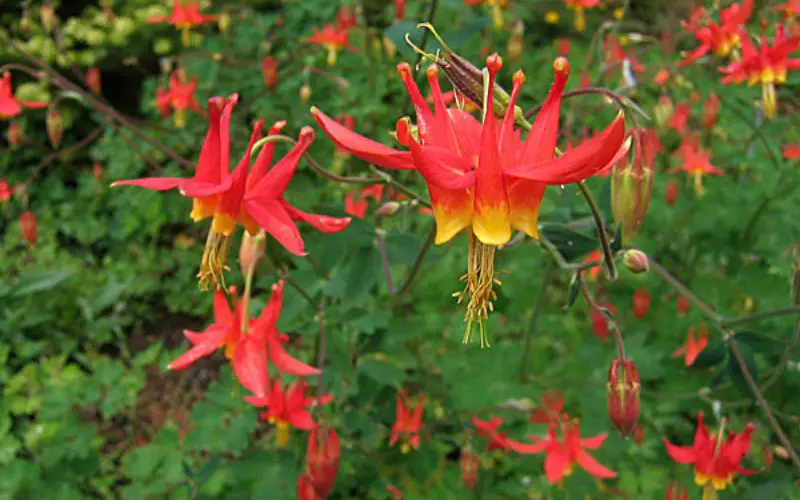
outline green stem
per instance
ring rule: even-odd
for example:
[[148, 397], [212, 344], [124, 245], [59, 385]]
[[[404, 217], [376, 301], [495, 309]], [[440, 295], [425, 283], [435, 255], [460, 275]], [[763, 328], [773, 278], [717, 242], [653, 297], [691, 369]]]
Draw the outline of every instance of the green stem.
[[395, 296], [399, 297], [405, 294], [412, 288], [414, 280], [420, 269], [426, 255], [434, 241], [436, 231], [435, 227], [429, 231], [428, 235], [409, 272], [404, 283], [397, 292]]
[[578, 181], [578, 186], [585, 198], [588, 204], [595, 222], [597, 232], [600, 242], [605, 261], [607, 274], [610, 280], [616, 280], [618, 276], [617, 270], [614, 262], [614, 258], [609, 239], [606, 232], [601, 212], [590, 190], [584, 181]]
[[780, 316], [796, 314], [800, 313], [800, 306], [790, 307], [777, 309], [760, 313], [757, 313], [739, 318], [721, 321], [721, 324], [726, 327], [736, 326], [744, 323], [753, 322]]
[[546, 301], [547, 296], [546, 292], [551, 280], [555, 267], [548, 263], [546, 263], [541, 287], [528, 326], [524, 334], [522, 360], [521, 358], [519, 378], [521, 382], [524, 382], [527, 375], [528, 368], [531, 339], [536, 328], [541, 311]]

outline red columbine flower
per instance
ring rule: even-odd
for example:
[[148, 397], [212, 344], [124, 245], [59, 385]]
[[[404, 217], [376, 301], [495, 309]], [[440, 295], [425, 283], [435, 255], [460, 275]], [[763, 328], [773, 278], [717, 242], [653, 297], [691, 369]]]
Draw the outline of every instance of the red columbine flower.
[[[264, 397], [246, 397], [247, 402], [257, 407], [267, 407], [267, 411], [261, 412], [260, 417], [277, 427], [277, 441], [279, 446], [283, 447], [288, 443], [290, 426], [302, 430], [311, 430], [316, 426], [308, 409], [318, 403], [318, 398], [316, 396], [306, 397], [307, 384], [302, 379], [298, 379], [284, 390], [280, 378], [276, 378], [271, 384], [268, 395]], [[333, 398], [329, 395], [324, 395], [319, 402], [326, 405]]]
[[[553, 484], [572, 474], [574, 465], [578, 465], [590, 474], [598, 478], [603, 479], [616, 477], [616, 473], [601, 464], [584, 450], [595, 450], [599, 448], [607, 437], [606, 433], [589, 438], [581, 439], [577, 419], [570, 422], [563, 422], [559, 425], [551, 425], [545, 438], [534, 436], [530, 437], [532, 444], [510, 441], [510, 448], [520, 454], [534, 454], [544, 452], [546, 456], [544, 468], [547, 480]], [[559, 427], [562, 436], [560, 441], [557, 435], [556, 427]]]
[[23, 106], [28, 108], [39, 109], [46, 107], [49, 103], [41, 101], [20, 101], [14, 95], [12, 87], [11, 75], [9, 71], [4, 71], [0, 80], [0, 119], [8, 119], [21, 113]]
[[784, 158], [790, 160], [796, 159], [800, 159], [800, 144], [787, 144], [783, 146], [782, 150]]
[[217, 17], [213, 15], [205, 15], [200, 12], [199, 0], [174, 0], [171, 14], [164, 16], [154, 16], [147, 19], [147, 23], [167, 23], [182, 31], [182, 39], [184, 46], [188, 47], [190, 44], [190, 30], [198, 25], [216, 21]]
[[162, 116], [168, 116], [170, 108], [174, 110], [174, 123], [177, 128], [184, 128], [186, 121], [186, 109], [189, 108], [198, 112], [203, 112], [194, 95], [197, 86], [198, 76], [193, 76], [189, 79], [184, 69], [179, 69], [174, 71], [170, 76], [168, 89], [160, 88], [156, 90], [155, 106], [160, 110]]
[[669, 70], [665, 68], [661, 68], [656, 74], [653, 79], [656, 84], [664, 86], [669, 80], [670, 76]]
[[364, 218], [368, 205], [368, 198], [372, 197], [376, 202], [380, 202], [383, 194], [383, 185], [374, 185], [362, 188], [357, 192], [350, 191], [345, 194], [345, 212], [349, 215], [362, 219]]
[[677, 182], [673, 179], [669, 179], [666, 184], [665, 189], [665, 200], [668, 206], [673, 206], [676, 202], [679, 190]]
[[743, 36], [743, 29], [753, 10], [753, 0], [745, 0], [740, 4], [736, 3], [720, 11], [720, 20], [719, 24], [709, 18], [706, 10], [702, 7], [695, 10], [692, 14], [688, 23], [682, 22], [683, 27], [692, 33], [701, 45], [684, 55], [684, 59], [677, 64], [681, 66], [686, 66], [692, 64], [711, 51], [719, 57], [727, 57], [734, 48], [739, 46]]
[[579, 32], [585, 31], [586, 23], [585, 14], [585, 10], [594, 8], [600, 4], [599, 0], [564, 0], [568, 9], [575, 11], [575, 16], [574, 23], [575, 29]]
[[[304, 221], [322, 232], [329, 233], [341, 231], [349, 224], [350, 218], [336, 218], [304, 212], [290, 205], [284, 198], [284, 193], [295, 171], [300, 158], [314, 140], [314, 130], [309, 127], [304, 127], [295, 146], [270, 169], [274, 151], [274, 143], [270, 142], [264, 145], [248, 173], [253, 144], [261, 135], [262, 121], [256, 123], [246, 153], [233, 171], [229, 174], [229, 159], [230, 145], [229, 128], [232, 110], [238, 100], [238, 95], [233, 94], [226, 100], [218, 96], [209, 100], [209, 130], [202, 148], [195, 177], [189, 178], [148, 178], [115, 182], [112, 186], [134, 185], [159, 191], [178, 188], [183, 195], [193, 197], [194, 203], [191, 218], [196, 221], [214, 216], [201, 263], [199, 276], [201, 285], [206, 286], [212, 281], [223, 283], [222, 271], [225, 265], [231, 238], [237, 226], [241, 224], [252, 237], [262, 228], [290, 252], [296, 255], [304, 255], [304, 243], [294, 221]], [[286, 122], [277, 122], [267, 135], [277, 135]]]
[[36, 244], [38, 237], [37, 220], [36, 215], [29, 211], [26, 211], [20, 214], [19, 219], [20, 230], [23, 238], [28, 245], [32, 247]]
[[307, 443], [306, 458], [306, 468], [304, 474], [317, 495], [322, 499], [327, 498], [334, 485], [338, 471], [340, 456], [340, 441], [338, 435], [332, 427], [318, 424], [310, 431]]
[[689, 307], [689, 302], [686, 297], [681, 295], [677, 297], [676, 302], [676, 310], [678, 317], [682, 317], [686, 315]]
[[667, 125], [683, 135], [688, 130], [688, 121], [691, 115], [691, 108], [689, 103], [681, 103], [676, 106]]
[[694, 465], [695, 471], [695, 484], [704, 487], [703, 500], [716, 499], [716, 491], [723, 490], [732, 482], [737, 474], [751, 475], [757, 472], [740, 467], [741, 460], [750, 450], [752, 434], [755, 429], [755, 425], [751, 423], [747, 424], [743, 432], [739, 434], [728, 432], [727, 440], [723, 441], [725, 424], [724, 420], [718, 432], [713, 437], [709, 432], [703, 421], [703, 413], [698, 413], [698, 425], [692, 446], [677, 446], [672, 444], [664, 438], [663, 441], [669, 455], [677, 463]]
[[614, 427], [625, 437], [630, 436], [636, 429], [640, 414], [640, 380], [637, 367], [630, 359], [622, 358], [615, 358], [609, 370], [607, 388], [607, 409], [609, 417]]
[[688, 331], [686, 343], [678, 349], [672, 354], [672, 357], [684, 357], [684, 363], [687, 367], [693, 365], [700, 353], [708, 346], [708, 330], [703, 327], [699, 327], [697, 339], [695, 336], [695, 330], [692, 326]]
[[742, 58], [719, 70], [726, 75], [722, 78], [723, 83], [741, 83], [745, 81], [751, 86], [760, 84], [762, 88], [762, 108], [765, 118], [770, 119], [775, 116], [777, 108], [777, 100], [775, 86], [786, 82], [788, 71], [800, 69], [800, 59], [790, 59], [789, 56], [800, 46], [800, 36], [786, 37], [783, 25], [778, 24], [772, 46], [768, 46], [768, 38], [765, 31], [762, 35], [760, 47], [756, 49], [748, 36], [742, 39]]
[[353, 51], [355, 50], [349, 42], [349, 26], [343, 27], [341, 24], [335, 25], [324, 23], [322, 30], [315, 28], [312, 35], [304, 40], [309, 43], [321, 45], [327, 52], [327, 63], [330, 67], [336, 64], [338, 53], [345, 49]]
[[588, 281], [596, 281], [600, 278], [602, 271], [603, 260], [604, 258], [602, 252], [599, 250], [594, 250], [587, 255], [582, 261], [582, 263], [592, 263], [596, 261], [597, 265], [589, 268], [585, 271]]
[[469, 447], [462, 449], [460, 459], [460, 467], [462, 480], [466, 488], [473, 491], [478, 478], [478, 472], [480, 464], [477, 454]]
[[698, 138], [692, 134], [685, 135], [682, 144], [675, 154], [682, 158], [683, 163], [679, 166], [671, 169], [668, 172], [685, 171], [694, 182], [694, 187], [697, 195], [702, 196], [704, 192], [703, 179], [704, 175], [723, 175], [724, 171], [710, 163], [710, 154], [700, 148]]
[[623, 72], [623, 81], [628, 78], [625, 74], [626, 68], [626, 64], [629, 65], [631, 72], [640, 73], [645, 70], [644, 66], [634, 57], [625, 51], [617, 36], [609, 36], [605, 38], [603, 45], [603, 50], [605, 54], [606, 75], [611, 69], [620, 68]]
[[402, 438], [403, 442], [400, 448], [402, 453], [408, 453], [411, 448], [418, 449], [420, 442], [420, 432], [422, 428], [422, 422], [424, 395], [420, 393], [417, 403], [412, 413], [406, 403], [406, 395], [402, 390], [397, 396], [396, 407], [396, 420], [392, 427], [392, 431], [389, 445], [393, 445]]
[[406, 0], [393, 0], [394, 9], [395, 13], [395, 21], [402, 21], [405, 16], [406, 4]]
[[498, 428], [502, 425], [503, 419], [498, 417], [494, 417], [487, 421], [483, 421], [472, 415], [472, 422], [478, 435], [490, 441], [487, 447], [488, 451], [499, 449], [506, 451], [509, 449], [509, 442], [506, 432], [498, 432]]
[[[606, 130], [557, 159], [553, 156], [557, 137], [561, 97], [569, 72], [567, 59], [559, 58], [554, 62], [555, 82], [526, 140], [522, 140], [514, 125], [514, 107], [525, 78], [522, 72], [517, 73], [505, 116], [499, 124], [493, 112], [486, 112], [482, 123], [468, 113], [445, 107], [438, 79], [438, 66], [428, 67], [427, 75], [434, 100], [434, 110], [428, 107], [413, 78], [410, 66], [403, 62], [398, 69], [416, 110], [417, 126], [413, 127], [408, 117], [397, 122], [398, 141], [412, 151], [399, 151], [363, 137], [345, 128], [314, 107], [311, 111], [319, 124], [337, 144], [360, 158], [385, 168], [418, 170], [428, 184], [437, 227], [436, 244], [445, 243], [466, 228], [470, 248], [465, 290], [457, 294], [459, 301], [468, 298], [465, 341], [469, 342], [472, 324], [478, 322], [482, 346], [489, 345], [484, 326], [495, 297], [493, 289], [496, 282], [493, 263], [496, 248], [510, 240], [513, 229], [521, 230], [532, 237], [537, 238], [538, 208], [547, 185], [572, 183], [591, 176], [607, 165], [621, 147], [625, 132], [624, 119], [620, 114]], [[495, 77], [503, 62], [496, 53], [486, 59], [490, 77], [485, 109], [494, 110]]]
[[639, 319], [645, 318], [649, 310], [651, 300], [651, 296], [649, 292], [646, 288], [638, 288], [633, 295], [633, 304], [634, 316]]
[[720, 102], [717, 96], [714, 92], [711, 92], [707, 98], [703, 105], [703, 122], [704, 126], [707, 130], [711, 130], [717, 121], [720, 106]]
[[100, 94], [102, 90], [101, 77], [100, 70], [96, 67], [91, 67], [87, 70], [86, 77], [86, 81], [89, 88], [96, 94]]
[[792, 19], [796, 17], [800, 16], [800, 0], [787, 0], [787, 1], [774, 7], [770, 10], [777, 11], [782, 11], [787, 19]]
[[10, 200], [12, 194], [12, 190], [10, 185], [7, 180], [0, 178], [0, 202], [6, 202]]
[[542, 397], [541, 403], [537, 406], [535, 411], [531, 414], [530, 423], [546, 424], [550, 425], [559, 423], [562, 419], [562, 414], [564, 407], [564, 399], [561, 393], [547, 390]]
[[241, 305], [237, 300], [235, 290], [231, 293], [234, 303], [233, 309], [230, 308], [224, 293], [220, 288], [216, 290], [214, 300], [214, 311], [215, 323], [202, 332], [184, 330], [184, 334], [193, 345], [189, 350], [171, 363], [168, 368], [174, 370], [181, 370], [190, 366], [199, 359], [210, 355], [219, 348], [224, 348], [225, 357], [232, 361], [234, 372], [242, 385], [257, 397], [266, 397], [268, 389], [268, 362], [270, 361], [280, 372], [300, 376], [317, 375], [320, 371], [290, 356], [282, 344], [288, 341], [288, 337], [277, 331], [276, 324], [283, 303], [283, 280], [272, 287], [272, 296], [260, 315], [256, 320], [243, 327]]

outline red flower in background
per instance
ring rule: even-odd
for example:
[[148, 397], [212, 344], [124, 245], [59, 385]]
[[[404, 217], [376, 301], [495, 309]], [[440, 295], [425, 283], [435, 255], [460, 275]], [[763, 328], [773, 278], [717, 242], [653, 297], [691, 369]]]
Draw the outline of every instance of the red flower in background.
[[585, 10], [599, 6], [600, 0], [564, 0], [568, 9], [575, 11], [574, 27], [579, 32], [585, 31], [586, 25]]
[[582, 261], [582, 263], [589, 263], [596, 262], [598, 265], [588, 268], [585, 272], [585, 274], [588, 278], [588, 280], [593, 282], [598, 280], [601, 276], [603, 263], [603, 253], [599, 250], [594, 250], [587, 255]]
[[[510, 441], [510, 448], [519, 454], [535, 454], [544, 452], [546, 456], [544, 469], [547, 480], [552, 484], [559, 482], [565, 477], [571, 475], [576, 464], [593, 476], [602, 479], [617, 477], [616, 473], [601, 464], [585, 450], [597, 450], [608, 436], [604, 433], [590, 438], [581, 439], [577, 419], [570, 422], [565, 422], [561, 425], [551, 425], [545, 438], [534, 436], [530, 437], [532, 444]], [[557, 435], [557, 427], [561, 432], [561, 440]]]
[[782, 11], [787, 19], [791, 19], [795, 17], [800, 16], [800, 0], [788, 0], [781, 4], [775, 6], [770, 10], [777, 11]]
[[670, 80], [670, 75], [669, 71], [665, 68], [661, 68], [656, 74], [654, 78], [654, 82], [659, 85], [664, 85]]
[[278, 63], [276, 58], [268, 55], [262, 58], [261, 67], [266, 87], [270, 90], [276, 90], [278, 83]]
[[326, 23], [322, 26], [322, 30], [315, 28], [313, 33], [310, 37], [306, 38], [306, 42], [321, 45], [328, 53], [327, 62], [329, 67], [336, 64], [336, 59], [341, 51], [345, 49], [356, 51], [350, 43], [350, 26], [346, 20], [344, 24], [341, 21], [336, 25]]
[[669, 179], [665, 187], [665, 200], [668, 206], [673, 206], [676, 202], [679, 190], [677, 182], [673, 179]]
[[[288, 443], [290, 427], [307, 431], [314, 429], [315, 425], [309, 410], [319, 400], [315, 396], [307, 397], [306, 392], [307, 386], [304, 380], [298, 379], [284, 389], [280, 378], [276, 378], [272, 383], [267, 396], [261, 397], [245, 397], [247, 401], [255, 407], [267, 407], [267, 411], [261, 412], [260, 417], [277, 427], [277, 443], [281, 448]], [[323, 405], [329, 403], [332, 398], [330, 395], [324, 395], [319, 402]]]
[[[609, 337], [609, 328], [608, 319], [603, 312], [594, 307], [590, 307], [593, 333], [601, 340], [606, 341]], [[612, 304], [607, 304], [606, 307], [612, 316], [616, 315], [616, 307]]]
[[498, 417], [494, 417], [487, 421], [483, 421], [472, 415], [471, 419], [477, 433], [482, 438], [489, 440], [487, 447], [488, 451], [499, 449], [506, 451], [509, 449], [509, 442], [506, 432], [498, 432], [499, 427], [503, 424], [503, 419]]
[[691, 115], [691, 106], [687, 103], [681, 103], [676, 106], [667, 125], [682, 134], [686, 132], [688, 128], [688, 121]]
[[482, 4], [490, 9], [493, 21], [493, 25], [496, 30], [503, 28], [504, 24], [504, 18], [503, 9], [508, 8], [511, 4], [511, 0], [463, 0], [466, 5], [474, 6]]
[[800, 159], [800, 144], [787, 144], [782, 147], [783, 157], [786, 159], [792, 160], [793, 159]]
[[258, 318], [243, 327], [241, 305], [237, 299], [235, 290], [230, 291], [234, 302], [233, 310], [229, 306], [227, 298], [221, 289], [216, 290], [214, 300], [214, 323], [201, 333], [185, 329], [184, 334], [193, 345], [189, 350], [171, 363], [168, 368], [174, 370], [181, 370], [190, 366], [199, 359], [210, 355], [219, 348], [224, 348], [225, 355], [232, 363], [235, 375], [241, 384], [258, 398], [266, 397], [268, 389], [268, 364], [269, 360], [280, 372], [300, 376], [317, 375], [320, 371], [290, 356], [283, 346], [289, 339], [277, 330], [276, 325], [283, 303], [283, 281], [279, 281], [272, 289], [271, 298]]
[[762, 85], [762, 108], [765, 118], [770, 119], [775, 116], [777, 109], [777, 100], [775, 86], [786, 82], [789, 70], [800, 69], [800, 59], [790, 59], [789, 56], [800, 46], [800, 36], [786, 37], [783, 25], [777, 24], [772, 46], [769, 46], [767, 34], [763, 32], [759, 49], [755, 48], [749, 37], [743, 37], [742, 42], [742, 58], [719, 70], [726, 75], [722, 78], [723, 83], [741, 83], [746, 80], [749, 85]]
[[338, 435], [332, 427], [316, 425], [309, 434], [307, 443], [305, 476], [316, 494], [322, 499], [327, 498], [334, 485], [338, 471], [340, 456], [340, 441]]
[[100, 94], [102, 90], [101, 75], [100, 71], [97, 67], [92, 67], [87, 70], [86, 79], [87, 84], [92, 91], [96, 94]]
[[683, 162], [680, 166], [670, 169], [669, 172], [685, 171], [694, 182], [694, 187], [698, 196], [702, 196], [704, 192], [703, 177], [707, 175], [723, 175], [724, 171], [710, 163], [710, 154], [700, 148], [698, 138], [690, 133], [684, 136], [683, 143], [676, 152], [676, 156], [682, 157]]
[[362, 188], [358, 192], [348, 191], [345, 196], [345, 213], [361, 219], [365, 216], [368, 204], [367, 200], [370, 196], [377, 202], [381, 201], [383, 193], [383, 185], [378, 184]]
[[404, 454], [409, 452], [411, 448], [418, 449], [420, 442], [420, 432], [422, 428], [422, 422], [424, 395], [420, 393], [417, 403], [412, 412], [407, 405], [406, 400], [406, 394], [402, 391], [397, 395], [396, 408], [396, 420], [392, 427], [392, 431], [389, 445], [393, 445], [402, 438], [401, 451]]
[[46, 107], [49, 103], [41, 101], [20, 101], [14, 95], [12, 85], [11, 75], [9, 71], [4, 71], [0, 80], [0, 119], [8, 119], [21, 113], [23, 107], [34, 109], [40, 109]]
[[558, 423], [562, 420], [562, 414], [564, 407], [564, 399], [561, 393], [547, 390], [543, 395], [541, 402], [530, 416], [530, 423], [546, 424], [550, 425]]
[[198, 112], [203, 112], [194, 95], [197, 85], [198, 77], [194, 76], [189, 79], [187, 74], [182, 68], [174, 71], [170, 76], [169, 83], [169, 88], [160, 88], [156, 89], [156, 96], [154, 104], [159, 110], [163, 118], [168, 116], [170, 108], [174, 110], [174, 120], [176, 128], [184, 128], [186, 121], [186, 109], [188, 108]]
[[38, 237], [37, 217], [31, 211], [26, 211], [20, 214], [19, 219], [20, 230], [23, 238], [28, 245], [32, 247], [36, 244]]
[[707, 130], [711, 130], [716, 123], [717, 122], [720, 105], [719, 97], [712, 91], [707, 98], [703, 105], [703, 122], [704, 126]]
[[675, 358], [683, 356], [684, 358], [684, 363], [686, 367], [693, 365], [699, 355], [708, 346], [708, 330], [703, 327], [699, 327], [697, 337], [695, 337], [695, 330], [692, 326], [688, 331], [686, 343], [674, 352], [671, 356]]
[[648, 313], [651, 301], [651, 296], [649, 292], [646, 288], [639, 288], [634, 292], [633, 299], [633, 304], [634, 316], [639, 319], [644, 318]]
[[644, 66], [634, 57], [627, 53], [621, 44], [618, 37], [614, 36], [609, 36], [604, 40], [603, 47], [603, 51], [605, 54], [605, 58], [606, 71], [619, 67], [623, 68], [626, 60], [630, 67], [633, 72], [640, 73], [644, 71]]
[[716, 498], [714, 491], [723, 490], [732, 483], [737, 474], [751, 475], [757, 472], [740, 467], [742, 458], [749, 452], [752, 436], [755, 426], [751, 423], [747, 424], [743, 432], [739, 434], [728, 431], [727, 439], [723, 441], [724, 423], [716, 435], [710, 435], [703, 419], [703, 413], [698, 413], [698, 425], [692, 446], [677, 446], [672, 444], [664, 438], [663, 441], [669, 455], [676, 463], [693, 465], [695, 469], [695, 484], [704, 487], [704, 498]]
[[0, 202], [6, 202], [10, 200], [12, 194], [12, 190], [10, 185], [7, 180], [0, 178]]
[[720, 11], [720, 20], [719, 24], [709, 18], [707, 11], [702, 6], [693, 12], [688, 23], [682, 22], [683, 27], [693, 34], [700, 45], [688, 53], [684, 54], [684, 59], [677, 65], [686, 66], [692, 64], [711, 51], [719, 57], [727, 57], [734, 48], [739, 46], [744, 33], [744, 25], [752, 14], [753, 0], [744, 0], [741, 4], [735, 3]]
[[406, 0], [393, 0], [393, 2], [395, 13], [395, 21], [400, 21], [404, 19], [405, 15], [406, 4]]
[[676, 302], [676, 311], [678, 316], [681, 317], [685, 316], [685, 315], [688, 310], [689, 306], [689, 302], [686, 297], [681, 295], [677, 297]]
[[677, 481], [671, 481], [668, 486], [665, 493], [665, 500], [689, 500], [688, 489], [681, 483]]
[[466, 488], [473, 491], [478, 479], [478, 472], [480, 464], [478, 456], [468, 447], [461, 450], [460, 463], [460, 467], [462, 480]]
[[154, 16], [147, 19], [147, 23], [167, 23], [182, 31], [182, 39], [184, 46], [189, 46], [190, 42], [189, 36], [190, 30], [196, 26], [207, 23], [216, 21], [217, 17], [213, 15], [208, 15], [200, 13], [199, 0], [174, 0], [171, 13], [166, 16]]

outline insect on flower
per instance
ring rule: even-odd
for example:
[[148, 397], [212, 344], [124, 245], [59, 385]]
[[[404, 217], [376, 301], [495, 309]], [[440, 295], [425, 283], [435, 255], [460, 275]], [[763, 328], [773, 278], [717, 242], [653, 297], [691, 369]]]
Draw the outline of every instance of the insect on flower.
[[454, 294], [460, 301], [467, 301], [465, 343], [470, 342], [473, 325], [477, 323], [482, 346], [489, 346], [485, 324], [496, 296], [493, 288], [501, 282], [495, 277], [494, 260], [497, 247], [510, 241], [512, 230], [519, 230], [534, 238], [538, 237], [538, 211], [546, 186], [573, 183], [592, 176], [608, 164], [621, 148], [625, 133], [625, 125], [622, 113], [603, 131], [557, 159], [554, 152], [557, 137], [561, 98], [569, 72], [569, 64], [565, 58], [557, 58], [553, 65], [556, 80], [525, 141], [515, 127], [515, 105], [525, 79], [523, 72], [516, 72], [512, 91], [500, 123], [495, 116], [495, 78], [502, 65], [501, 56], [494, 54], [486, 58], [488, 75], [482, 121], [458, 109], [448, 109], [443, 100], [438, 78], [439, 66], [435, 64], [428, 68], [427, 75], [435, 107], [430, 109], [414, 81], [410, 65], [401, 62], [398, 70], [414, 105], [417, 118], [416, 127], [407, 116], [397, 122], [397, 140], [411, 151], [400, 151], [363, 137], [341, 125], [316, 108], [312, 108], [312, 113], [319, 124], [338, 146], [367, 161], [389, 169], [416, 169], [427, 182], [437, 228], [435, 243], [444, 244], [465, 229], [468, 237], [468, 270], [461, 280], [467, 282], [463, 290]]
[[717, 498], [717, 492], [726, 489], [734, 480], [737, 474], [752, 475], [758, 472], [740, 467], [741, 461], [750, 450], [752, 434], [755, 429], [754, 424], [750, 423], [746, 425], [744, 431], [738, 434], [729, 431], [725, 440], [725, 419], [715, 435], [711, 435], [703, 420], [703, 413], [698, 413], [698, 421], [697, 428], [692, 446], [678, 446], [671, 444], [665, 437], [663, 441], [669, 455], [676, 463], [693, 465], [695, 469], [695, 483], [703, 488], [703, 500], [713, 500]]

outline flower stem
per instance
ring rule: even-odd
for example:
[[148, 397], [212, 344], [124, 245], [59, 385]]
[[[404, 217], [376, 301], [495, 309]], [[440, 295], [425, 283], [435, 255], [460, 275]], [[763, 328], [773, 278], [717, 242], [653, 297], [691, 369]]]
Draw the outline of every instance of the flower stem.
[[618, 274], [614, 261], [614, 258], [609, 239], [606, 232], [601, 212], [590, 190], [584, 181], [578, 181], [578, 186], [585, 198], [588, 204], [595, 222], [597, 232], [600, 242], [606, 266], [607, 276], [610, 280], [617, 280]]
[[521, 358], [519, 378], [521, 382], [524, 382], [527, 374], [530, 354], [530, 349], [531, 339], [535, 331], [541, 311], [546, 301], [547, 296], [546, 292], [551, 280], [553, 272], [556, 268], [551, 263], [545, 263], [545, 268], [539, 294], [537, 299], [527, 328], [524, 333], [522, 360]]
[[405, 281], [395, 295], [399, 297], [408, 292], [412, 287], [415, 279], [421, 267], [425, 257], [430, 248], [433, 243], [436, 232], [435, 226], [429, 231], [428, 235], [419, 252], [407, 276]]

